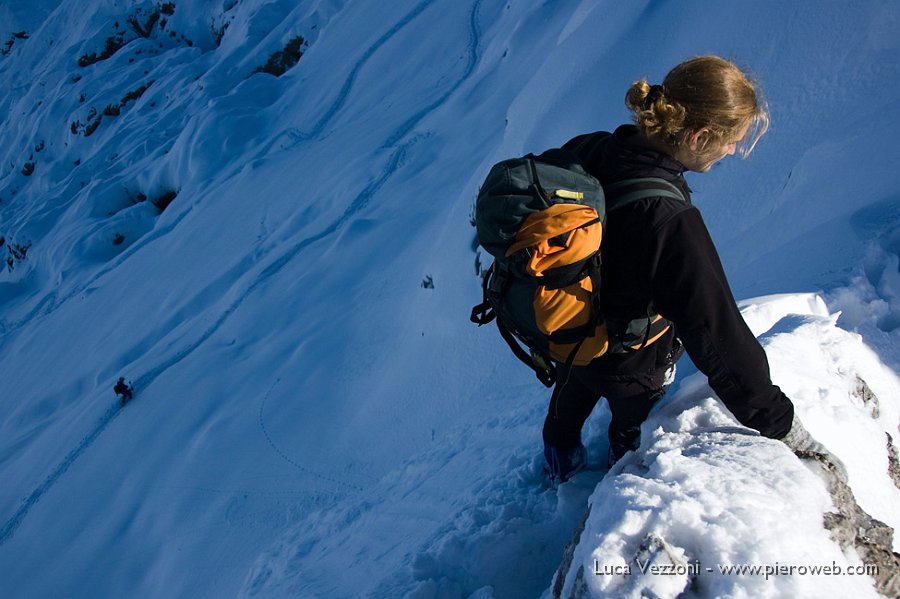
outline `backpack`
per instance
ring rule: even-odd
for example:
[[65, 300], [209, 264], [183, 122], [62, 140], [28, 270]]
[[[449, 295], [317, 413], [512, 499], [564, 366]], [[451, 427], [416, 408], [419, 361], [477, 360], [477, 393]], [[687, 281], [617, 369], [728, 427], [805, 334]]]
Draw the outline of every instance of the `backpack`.
[[496, 320], [500, 333], [517, 357], [536, 372], [537, 378], [549, 388], [556, 380], [554, 363], [580, 367], [607, 353], [623, 353], [639, 350], [659, 338], [670, 325], [648, 305], [645, 315], [625, 323], [608, 322], [603, 315], [601, 296], [601, 244], [607, 213], [642, 198], [664, 196], [686, 201], [678, 188], [662, 178], [627, 179], [604, 187], [584, 167], [573, 151], [561, 148], [498, 162], [491, 169], [479, 191], [475, 205], [475, 224], [479, 243], [495, 260], [483, 278], [483, 302], [472, 309], [471, 320], [480, 326]]

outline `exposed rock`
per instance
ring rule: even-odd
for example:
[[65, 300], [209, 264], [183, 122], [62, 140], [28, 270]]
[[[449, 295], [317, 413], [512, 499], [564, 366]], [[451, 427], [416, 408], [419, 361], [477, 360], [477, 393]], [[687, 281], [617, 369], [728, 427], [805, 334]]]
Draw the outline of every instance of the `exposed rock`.
[[[618, 588], [617, 592], [628, 596], [655, 597], [665, 596], [670, 597], [681, 596], [695, 585], [699, 568], [698, 564], [690, 564], [678, 550], [674, 548], [661, 537], [652, 533], [644, 538], [630, 562], [628, 568], [629, 574], [626, 578], [625, 588]], [[575, 550], [579, 544], [590, 514], [590, 507], [566, 548], [563, 559], [554, 581], [552, 590], [554, 599], [586, 599], [592, 596], [587, 583], [584, 565], [580, 563], [568, 594], [563, 595], [565, 583], [574, 562]]]
[[856, 375], [854, 388], [852, 392], [853, 396], [859, 399], [869, 408], [872, 418], [878, 418], [880, 414], [880, 406], [879, 399], [871, 389], [865, 380], [858, 375]]
[[875, 566], [878, 571], [873, 577], [877, 591], [887, 597], [900, 598], [900, 554], [893, 552], [893, 529], [881, 521], [874, 519], [859, 506], [850, 487], [837, 473], [834, 465], [821, 454], [809, 453], [805, 454], [801, 452], [799, 457], [817, 466], [837, 509], [837, 513], [826, 513], [824, 520], [825, 526], [830, 532], [833, 539], [844, 549], [851, 548], [855, 549], [861, 560], [867, 565]]
[[886, 433], [888, 459], [889, 463], [888, 468], [888, 472], [894, 484], [898, 488], [900, 488], [900, 456], [897, 449], [893, 443], [893, 439], [889, 433]]
[[[555, 599], [560, 599], [563, 589], [563, 587], [574, 558], [574, 552], [580, 541], [591, 512], [590, 505], [579, 525], [574, 532], [573, 537], [566, 547], [561, 565], [557, 571], [553, 586], [553, 595]], [[582, 587], [584, 585], [583, 576], [583, 566], [578, 571], [578, 579]], [[574, 587], [579, 587], [578, 581]], [[575, 589], [571, 595], [575, 595]]]
[[306, 40], [301, 36], [296, 36], [287, 42], [283, 50], [275, 52], [270, 56], [265, 65], [257, 68], [255, 72], [261, 72], [271, 74], [278, 77], [297, 64], [303, 54], [303, 50], [307, 45]]
[[661, 537], [651, 533], [644, 538], [632, 561], [636, 568], [632, 569], [633, 575], [631, 579], [633, 583], [629, 593], [634, 596], [649, 597], [680, 597], [694, 584], [698, 573], [698, 564], [693, 566], [674, 548]]

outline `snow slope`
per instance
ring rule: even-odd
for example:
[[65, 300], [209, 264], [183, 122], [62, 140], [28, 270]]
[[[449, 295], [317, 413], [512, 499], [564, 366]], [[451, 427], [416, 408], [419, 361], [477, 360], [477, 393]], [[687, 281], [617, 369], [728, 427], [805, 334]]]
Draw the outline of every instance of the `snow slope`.
[[[568, 541], [592, 503], [592, 515], [575, 555], [627, 555], [651, 528], [695, 560], [848, 560], [820, 525], [827, 502], [822, 486], [785, 448], [740, 431], [685, 362], [680, 387], [646, 425], [642, 449], [615, 473], [590, 472], [556, 491], [543, 483], [538, 446], [547, 393], [514, 361], [495, 332], [468, 325], [468, 310], [480, 295], [470, 205], [488, 166], [500, 158], [558, 144], [579, 132], [613, 127], [627, 119], [621, 100], [628, 83], [643, 74], [655, 80], [686, 56], [715, 51], [750, 66], [768, 93], [774, 125], [750, 159], [730, 161], [690, 181], [740, 297], [789, 295], [748, 301], [744, 312], [766, 344], [776, 381], [790, 393], [811, 430], [845, 461], [860, 505], [896, 528], [899, 499], [887, 474], [884, 431], [897, 437], [900, 298], [897, 146], [900, 12], [892, 2], [555, 2], [399, 0], [389, 3], [272, 0], [36, 1], [28, 12], [18, 3], [0, 2], [0, 112], [0, 255], [9, 261], [0, 282], [0, 594], [11, 597], [308, 596], [524, 597], [548, 594]], [[835, 588], [872, 594], [870, 580], [786, 578], [764, 591], [759, 579], [722, 578], [694, 590], [695, 596], [827, 595]], [[603, 456], [606, 410], [599, 407], [586, 430], [592, 457]], [[757, 531], [802, 505], [795, 539]], [[878, 419], [850, 393], [858, 373], [880, 399]], [[280, 76], [257, 71], [293, 45], [304, 54]], [[137, 398], [121, 410], [111, 389], [119, 375], [134, 382]], [[650, 504], [636, 509], [628, 493], [642, 493]], [[697, 518], [709, 523], [709, 535], [696, 531]]]

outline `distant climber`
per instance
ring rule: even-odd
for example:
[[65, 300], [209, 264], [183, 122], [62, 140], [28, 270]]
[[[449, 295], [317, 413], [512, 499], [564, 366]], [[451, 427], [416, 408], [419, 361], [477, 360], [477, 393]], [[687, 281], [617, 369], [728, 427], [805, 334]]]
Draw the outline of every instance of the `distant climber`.
[[133, 387], [131, 383], [126, 383], [124, 377], [120, 377], [114, 387], [114, 391], [117, 396], [121, 396], [121, 404], [124, 406], [126, 402], [133, 398]]

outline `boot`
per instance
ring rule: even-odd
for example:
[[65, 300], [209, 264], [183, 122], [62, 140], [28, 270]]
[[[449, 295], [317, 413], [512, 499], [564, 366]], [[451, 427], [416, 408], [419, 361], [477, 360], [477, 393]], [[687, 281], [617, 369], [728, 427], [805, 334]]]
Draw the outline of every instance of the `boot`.
[[544, 453], [548, 466], [548, 471], [552, 481], [559, 483], [567, 481], [569, 478], [586, 467], [586, 452], [585, 447], [581, 444], [574, 448], [568, 449], [563, 449], [549, 444], [545, 442], [544, 449]]

